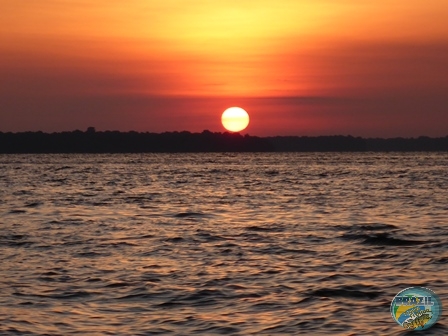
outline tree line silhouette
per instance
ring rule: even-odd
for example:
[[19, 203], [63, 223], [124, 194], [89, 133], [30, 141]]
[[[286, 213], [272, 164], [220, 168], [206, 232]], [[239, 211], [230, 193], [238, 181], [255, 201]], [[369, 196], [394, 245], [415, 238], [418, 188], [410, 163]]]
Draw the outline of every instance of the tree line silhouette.
[[38, 132], [4, 133], [0, 132], [0, 153], [126, 153], [163, 152], [327, 152], [395, 151], [448, 151], [448, 136], [437, 138], [424, 137], [412, 138], [392, 138], [388, 139], [376, 138], [365, 138], [349, 136], [318, 136], [314, 137], [302, 136], [283, 136], [261, 137], [224, 132], [211, 132], [206, 130], [201, 133], [192, 133], [187, 131], [179, 132], [149, 133], [109, 131], [97, 132], [93, 127], [89, 127], [85, 132], [78, 130], [69, 132], [49, 133]]

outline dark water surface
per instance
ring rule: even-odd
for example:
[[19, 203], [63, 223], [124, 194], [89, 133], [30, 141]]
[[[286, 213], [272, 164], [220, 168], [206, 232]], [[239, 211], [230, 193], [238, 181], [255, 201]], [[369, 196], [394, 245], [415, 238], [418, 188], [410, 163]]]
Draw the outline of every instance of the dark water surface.
[[401, 290], [414, 285], [428, 287], [439, 295], [446, 308], [438, 324], [423, 334], [430, 335], [448, 335], [448, 167], [448, 154], [413, 153], [365, 154], [293, 154], [50, 155], [0, 155], [0, 335], [7, 335], [282, 335], [408, 335], [393, 320], [389, 311], [391, 300]]

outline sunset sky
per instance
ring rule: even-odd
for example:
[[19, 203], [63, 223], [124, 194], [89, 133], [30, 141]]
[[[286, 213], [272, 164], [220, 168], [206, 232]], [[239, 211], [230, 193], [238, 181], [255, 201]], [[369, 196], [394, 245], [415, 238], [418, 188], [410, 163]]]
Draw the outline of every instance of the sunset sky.
[[221, 114], [229, 106], [240, 106], [248, 111], [252, 122], [244, 132], [253, 135], [347, 135], [375, 137], [447, 136], [448, 130], [448, 0], [379, 0], [371, 1], [349, 0], [131, 0], [72, 0], [0, 0], [0, 131], [69, 131], [94, 126], [97, 130], [144, 131], [154, 132], [175, 131], [222, 131]]

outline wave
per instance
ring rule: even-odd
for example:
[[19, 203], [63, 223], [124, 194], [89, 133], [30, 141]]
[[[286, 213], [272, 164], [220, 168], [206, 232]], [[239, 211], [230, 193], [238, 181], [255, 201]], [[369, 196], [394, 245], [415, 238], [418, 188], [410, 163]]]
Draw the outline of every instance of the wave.
[[363, 233], [355, 233], [343, 234], [341, 237], [342, 239], [361, 241], [362, 244], [370, 245], [385, 246], [412, 246], [421, 245], [429, 243], [429, 241], [413, 240], [400, 238], [396, 238], [392, 236], [386, 232], [373, 234]]
[[0, 235], [0, 246], [19, 247], [28, 247], [34, 244], [35, 244], [35, 242], [31, 240], [28, 239], [30, 238], [26, 235], [18, 234], [8, 234], [6, 235]]
[[358, 289], [359, 286], [344, 286], [339, 288], [321, 289], [316, 290], [311, 292], [309, 296], [310, 298], [315, 297], [324, 297], [333, 298], [338, 297], [354, 299], [376, 299], [384, 293], [378, 291], [372, 290], [371, 291], [363, 290]]
[[271, 225], [273, 226], [258, 226], [254, 225], [256, 226], [250, 226], [243, 228], [248, 231], [261, 232], [281, 232], [285, 231], [285, 228], [281, 226], [275, 225], [277, 226]]
[[173, 217], [178, 218], [190, 218], [205, 217], [206, 215], [202, 213], [198, 212], [180, 212], [182, 213], [178, 213], [174, 215], [173, 216]]

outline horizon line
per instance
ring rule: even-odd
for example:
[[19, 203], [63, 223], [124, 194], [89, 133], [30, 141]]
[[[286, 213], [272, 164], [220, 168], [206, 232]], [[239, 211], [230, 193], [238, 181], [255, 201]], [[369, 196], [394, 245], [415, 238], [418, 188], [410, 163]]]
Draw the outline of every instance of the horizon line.
[[98, 130], [94, 127], [89, 127], [84, 131], [77, 129], [66, 131], [45, 132], [40, 130], [38, 131], [20, 131], [16, 132], [8, 131], [0, 131], [0, 134], [18, 134], [31, 133], [51, 135], [51, 134], [72, 133], [84, 133], [88, 134], [103, 133], [121, 133], [126, 134], [126, 133], [149, 134], [157, 135], [166, 134], [173, 134], [186, 133], [194, 135], [206, 134], [208, 133], [216, 135], [225, 135], [249, 137], [260, 138], [308, 138], [331, 137], [343, 137], [368, 140], [369, 139], [382, 139], [386, 140], [395, 139], [406, 139], [410, 140], [415, 139], [440, 139], [447, 138], [448, 134], [444, 136], [434, 137], [426, 135], [421, 135], [413, 137], [405, 137], [401, 136], [389, 137], [369, 137], [357, 136], [349, 134], [343, 135], [344, 134], [321, 135], [277, 135], [263, 136], [251, 135], [247, 133], [224, 131], [212, 131], [205, 129], [201, 132], [194, 132], [186, 130], [178, 131], [168, 131], [158, 132], [144, 131], [146, 132], [131, 130], [127, 131], [113, 130]]

